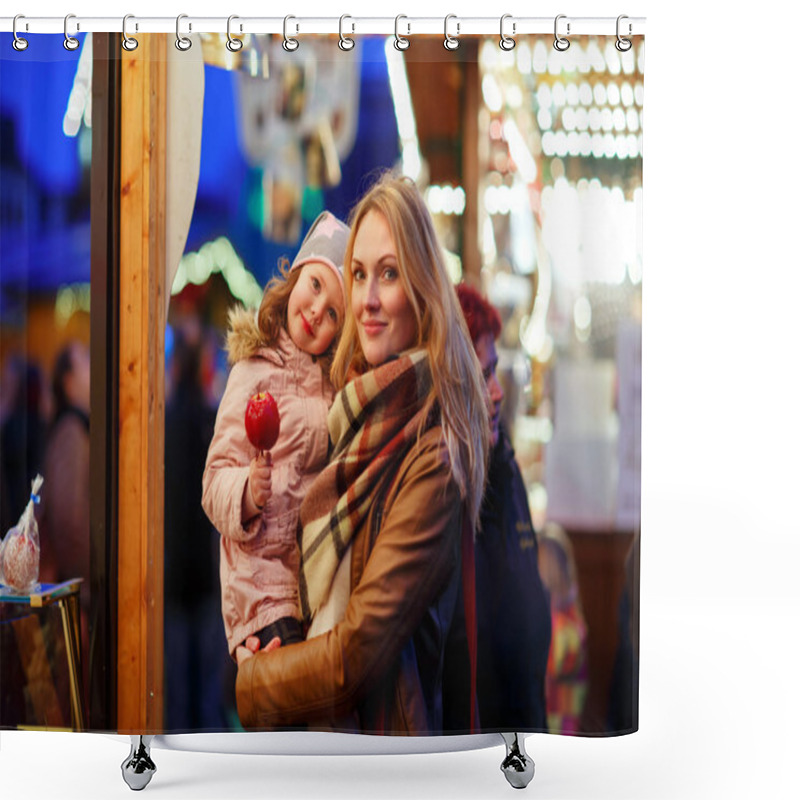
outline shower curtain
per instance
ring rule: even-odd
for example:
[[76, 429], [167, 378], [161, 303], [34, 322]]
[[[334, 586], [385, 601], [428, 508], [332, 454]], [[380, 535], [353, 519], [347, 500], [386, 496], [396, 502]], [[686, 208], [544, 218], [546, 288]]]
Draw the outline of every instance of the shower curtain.
[[[481, 363], [495, 412], [480, 526], [462, 547], [458, 601], [466, 610], [465, 641], [445, 653], [446, 629], [419, 628], [377, 681], [407, 698], [410, 688], [385, 676], [461, 675], [449, 685], [425, 684], [422, 694], [469, 693], [475, 713], [426, 733], [512, 731], [591, 735], [628, 733], [638, 729], [638, 631], [641, 431], [643, 36], [585, 35], [498, 35], [443, 36], [358, 35], [298, 36], [245, 33], [229, 22], [229, 33], [77, 33], [71, 50], [61, 34], [29, 34], [24, 50], [12, 46], [17, 34], [0, 35], [0, 305], [2, 530], [5, 543], [26, 506], [35, 474], [45, 478], [37, 507], [40, 570], [33, 587], [0, 586], [0, 728], [55, 727], [126, 732], [243, 731], [235, 660], [226, 637], [224, 611], [233, 593], [222, 535], [202, 506], [203, 472], [231, 370], [226, 351], [229, 312], [236, 306], [255, 316], [267, 284], [293, 259], [322, 211], [346, 221], [360, 197], [387, 170], [411, 180], [425, 202], [451, 283], [472, 288], [486, 316], [493, 358]], [[369, 690], [322, 726], [325, 730], [375, 733]], [[76, 590], [79, 610], [69, 626], [59, 610], [57, 593]], [[453, 673], [422, 664], [423, 656], [462, 665]], [[77, 663], [70, 662], [69, 636], [76, 638]], [[312, 716], [291, 727], [320, 726]]]

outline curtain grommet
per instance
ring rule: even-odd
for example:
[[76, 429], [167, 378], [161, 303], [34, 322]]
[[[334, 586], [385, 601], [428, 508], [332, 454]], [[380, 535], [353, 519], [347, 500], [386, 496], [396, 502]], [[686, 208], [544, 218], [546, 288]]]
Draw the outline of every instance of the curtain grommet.
[[[616, 37], [615, 48], [620, 52], [626, 52], [630, 50], [632, 46], [632, 43], [630, 39], [622, 37], [621, 32], [621, 21], [629, 19], [626, 15], [621, 15], [617, 17], [616, 26]], [[628, 35], [632, 35], [632, 26], [630, 22], [628, 24]]]
[[[13, 40], [12, 45], [15, 50], [19, 52], [26, 50], [29, 44], [28, 40], [18, 35], [17, 30], [19, 20], [26, 19], [24, 15], [19, 14], [14, 16], [12, 26]], [[25, 26], [26, 32], [28, 28], [26, 22]]]
[[299, 46], [299, 40], [288, 36], [287, 31], [288, 22], [297, 18], [291, 15], [287, 15], [284, 19], [283, 26], [283, 39], [282, 46], [285, 51], [289, 52], [293, 52], [297, 50]]
[[[180, 27], [181, 20], [188, 18], [188, 14], [179, 14], [176, 19], [176, 33], [175, 46], [179, 51], [184, 52], [190, 49], [192, 45], [192, 40], [186, 36], [181, 34]], [[191, 22], [189, 25], [189, 30], [191, 33]]]
[[460, 23], [456, 20], [456, 36], [452, 37], [448, 32], [448, 24], [451, 19], [457, 19], [456, 14], [449, 14], [445, 17], [444, 24], [444, 36], [443, 47], [449, 51], [454, 51], [458, 49], [460, 45], [460, 41], [457, 37], [460, 30]]
[[[122, 48], [129, 52], [136, 50], [138, 46], [138, 41], [136, 38], [127, 36], [127, 21], [130, 19], [135, 19], [134, 15], [128, 14], [123, 17], [122, 30]], [[134, 22], [134, 30], [138, 31], [138, 24]]]
[[[404, 51], [408, 49], [410, 45], [410, 41], [408, 38], [404, 37], [399, 34], [399, 21], [402, 19], [407, 19], [407, 15], [398, 15], [395, 19], [394, 42], [394, 47], [399, 51]], [[410, 35], [410, 24], [408, 24], [408, 35]]]
[[[343, 25], [345, 20], [352, 20], [352, 16], [345, 14], [340, 17], [339, 24], [339, 40], [338, 45], [341, 50], [346, 52], [352, 50], [355, 46], [355, 42], [353, 38], [345, 37], [343, 33]], [[356, 32], [354, 23], [352, 33]]]
[[[242, 49], [243, 43], [241, 39], [235, 38], [232, 35], [231, 29], [232, 29], [232, 21], [240, 18], [236, 15], [229, 15], [227, 22], [227, 38], [226, 47], [229, 52], [235, 53]], [[240, 27], [240, 33], [241, 31], [241, 25]]]
[[[63, 47], [68, 51], [73, 51], [77, 49], [80, 43], [78, 39], [70, 35], [68, 29], [69, 20], [77, 18], [75, 14], [66, 14], [64, 21], [64, 38]], [[79, 22], [76, 26], [76, 30], [80, 29]]]
[[[568, 39], [560, 36], [558, 31], [559, 21], [568, 17], [563, 14], [555, 16], [554, 29], [554, 40], [553, 47], [560, 52], [563, 52], [570, 48], [570, 43]], [[567, 22], [566, 31], [567, 37], [570, 33], [570, 23]]]
[[[515, 39], [511, 36], [506, 36], [504, 32], [504, 24], [507, 19], [513, 19], [512, 14], [504, 14], [500, 20], [500, 38], [499, 45], [502, 50], [507, 52], [513, 50], [516, 44]], [[516, 33], [516, 25], [512, 20], [512, 34]]]

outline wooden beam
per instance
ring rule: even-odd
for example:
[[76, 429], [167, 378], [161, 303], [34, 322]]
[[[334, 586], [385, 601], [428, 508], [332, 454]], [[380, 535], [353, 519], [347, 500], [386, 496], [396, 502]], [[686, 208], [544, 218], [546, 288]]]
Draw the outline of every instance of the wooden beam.
[[117, 509], [118, 421], [119, 215], [120, 78], [119, 35], [110, 33], [94, 33], [93, 38], [91, 210], [91, 346], [90, 511], [91, 559], [89, 681], [89, 729], [112, 730], [116, 729], [117, 627]]
[[164, 299], [166, 116], [166, 34], [139, 35], [137, 50], [122, 53], [120, 203], [119, 441], [119, 474], [117, 730], [121, 733], [159, 733], [163, 728], [163, 501], [164, 357], [165, 307]]

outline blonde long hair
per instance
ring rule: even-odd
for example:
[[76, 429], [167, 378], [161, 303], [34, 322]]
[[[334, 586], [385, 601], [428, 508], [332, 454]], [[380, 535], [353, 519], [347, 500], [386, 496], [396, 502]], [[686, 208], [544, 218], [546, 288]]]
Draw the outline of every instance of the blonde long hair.
[[443, 255], [434, 230], [432, 219], [416, 186], [411, 180], [386, 173], [374, 184], [355, 207], [349, 221], [351, 232], [344, 260], [345, 299], [347, 311], [340, 341], [333, 360], [331, 378], [335, 388], [340, 390], [349, 379], [370, 369], [362, 350], [351, 305], [353, 244], [361, 223], [369, 211], [379, 211], [388, 223], [396, 249], [400, 276], [417, 321], [417, 347], [427, 351], [433, 385], [424, 406], [424, 420], [437, 408], [441, 419], [442, 434], [448, 450], [453, 477], [467, 506], [471, 523], [477, 525], [486, 477], [490, 438], [485, 384], [456, 293], [445, 267]]

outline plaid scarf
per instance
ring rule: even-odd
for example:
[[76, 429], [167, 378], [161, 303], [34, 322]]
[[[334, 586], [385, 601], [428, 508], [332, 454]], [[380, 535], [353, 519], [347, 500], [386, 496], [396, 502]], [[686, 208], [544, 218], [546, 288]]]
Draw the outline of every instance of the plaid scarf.
[[299, 540], [301, 555], [299, 579], [299, 592], [303, 619], [309, 622], [326, 600], [337, 568], [349, 544], [366, 519], [374, 500], [395, 475], [398, 460], [415, 440], [420, 424], [423, 405], [432, 384], [425, 351], [415, 351], [388, 362], [352, 380], [337, 394], [328, 416], [328, 426], [333, 446], [331, 459], [312, 485], [301, 506]]

